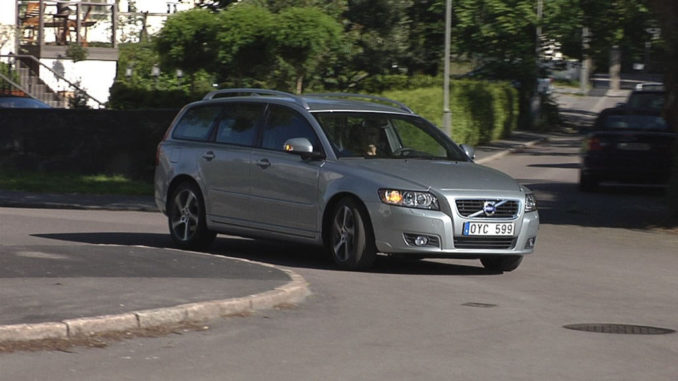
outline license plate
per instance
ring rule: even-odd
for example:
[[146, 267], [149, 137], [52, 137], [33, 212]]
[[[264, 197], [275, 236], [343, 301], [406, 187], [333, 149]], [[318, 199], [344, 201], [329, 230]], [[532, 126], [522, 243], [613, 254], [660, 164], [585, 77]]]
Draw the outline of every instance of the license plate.
[[646, 151], [650, 149], [650, 145], [646, 143], [630, 143], [626, 142], [628, 143], [618, 143], [618, 149], [622, 150], [639, 151]]
[[463, 230], [462, 234], [465, 236], [514, 236], [514, 223], [485, 223], [469, 222], [465, 222], [463, 226]]

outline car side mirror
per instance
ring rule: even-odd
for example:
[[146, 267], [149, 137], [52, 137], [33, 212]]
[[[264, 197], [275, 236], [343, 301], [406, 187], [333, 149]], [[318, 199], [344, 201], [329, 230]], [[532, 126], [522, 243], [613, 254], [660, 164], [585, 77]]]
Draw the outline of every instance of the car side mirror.
[[475, 152], [474, 148], [470, 146], [465, 144], [461, 144], [460, 147], [471, 160], [474, 160], [475, 158]]
[[325, 155], [319, 152], [313, 152], [313, 146], [310, 141], [306, 138], [300, 137], [302, 138], [295, 138], [289, 139], [284, 143], [283, 147], [284, 151], [291, 153], [298, 154], [304, 159], [309, 159], [316, 160], [325, 158]]

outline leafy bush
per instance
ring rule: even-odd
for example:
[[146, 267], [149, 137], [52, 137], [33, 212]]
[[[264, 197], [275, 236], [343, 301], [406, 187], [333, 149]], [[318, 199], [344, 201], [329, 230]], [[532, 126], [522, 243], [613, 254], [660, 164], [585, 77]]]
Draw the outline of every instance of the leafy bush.
[[429, 87], [442, 87], [444, 78], [424, 75], [417, 75], [411, 76], [403, 74], [391, 74], [389, 75], [376, 75], [368, 77], [356, 84], [356, 90], [368, 93], [380, 93], [391, 90], [401, 90], [422, 88]]
[[[19, 83], [19, 76], [15, 69], [14, 71], [10, 65], [0, 62], [0, 74], [2, 74], [8, 78], [15, 83]], [[16, 91], [13, 85], [5, 80], [4, 78], [0, 77], [0, 91], [5, 92], [9, 92]]]
[[[516, 128], [518, 113], [518, 93], [510, 84], [502, 82], [465, 81], [452, 81], [450, 90], [452, 122], [452, 137], [456, 142], [474, 145], [507, 136]], [[443, 92], [442, 87], [425, 87], [420, 89], [387, 91], [382, 94], [387, 97], [405, 103], [417, 113], [438, 126], [442, 126]]]

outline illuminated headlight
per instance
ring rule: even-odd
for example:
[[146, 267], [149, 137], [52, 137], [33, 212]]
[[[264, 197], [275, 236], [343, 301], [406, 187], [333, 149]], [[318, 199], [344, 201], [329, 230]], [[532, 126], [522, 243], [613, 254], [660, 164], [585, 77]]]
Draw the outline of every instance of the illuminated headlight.
[[426, 192], [405, 191], [389, 189], [382, 189], [378, 191], [381, 201], [387, 204], [406, 207], [433, 210], [439, 210], [438, 199], [430, 193]]
[[535, 197], [533, 193], [527, 193], [525, 199], [525, 212], [532, 212], [537, 210], [537, 202]]

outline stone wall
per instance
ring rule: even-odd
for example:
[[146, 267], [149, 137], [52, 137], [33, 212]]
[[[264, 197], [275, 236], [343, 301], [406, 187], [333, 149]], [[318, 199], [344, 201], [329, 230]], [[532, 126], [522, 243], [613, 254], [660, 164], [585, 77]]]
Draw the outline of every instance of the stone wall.
[[157, 146], [178, 110], [136, 110], [130, 111], [98, 110], [38, 109], [0, 109], [0, 169], [91, 174], [121, 174], [137, 180], [152, 181]]

